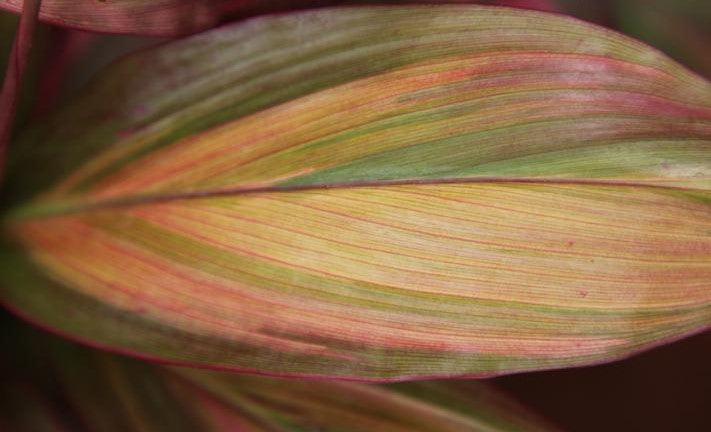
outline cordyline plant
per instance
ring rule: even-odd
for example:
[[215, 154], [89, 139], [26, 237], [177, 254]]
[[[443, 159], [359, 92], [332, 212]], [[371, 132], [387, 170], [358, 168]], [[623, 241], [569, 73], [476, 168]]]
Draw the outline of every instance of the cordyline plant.
[[[11, 323], [16, 350], [50, 353], [41, 371], [13, 379], [8, 386], [24, 390], [1, 410], [0, 426], [8, 430], [205, 431], [297, 430], [374, 431], [551, 430], [555, 429], [481, 381], [413, 382], [432, 377], [474, 378], [608, 362], [708, 329], [711, 319], [711, 84], [658, 51], [621, 34], [560, 15], [505, 7], [472, 5], [352, 5], [305, 10], [307, 6], [370, 2], [128, 0], [124, 1], [1, 0], [0, 8], [22, 14], [2, 93], [3, 230], [0, 301], [13, 313], [56, 334], [133, 359], [75, 346]], [[183, 37], [130, 54], [101, 71], [74, 99], [10, 134], [37, 19], [87, 31]], [[552, 2], [511, 2], [507, 5], [554, 10]]]

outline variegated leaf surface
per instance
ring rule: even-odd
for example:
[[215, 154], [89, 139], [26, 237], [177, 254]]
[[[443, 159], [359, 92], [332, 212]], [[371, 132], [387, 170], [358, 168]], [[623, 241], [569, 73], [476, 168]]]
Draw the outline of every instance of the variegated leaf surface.
[[[27, 264], [5, 261], [3, 301], [18, 313], [60, 333], [116, 351], [172, 363], [286, 375], [392, 380], [429, 376], [487, 375], [582, 365], [614, 360], [707, 328], [711, 319], [711, 86], [652, 48], [615, 33], [560, 16], [488, 7], [442, 6], [329, 9], [256, 19], [142, 52], [115, 64], [89, 87], [85, 96], [19, 140], [6, 195], [15, 198], [39, 191], [39, 195], [7, 216], [7, 229], [31, 257]], [[43, 280], [22, 266], [43, 269]]]

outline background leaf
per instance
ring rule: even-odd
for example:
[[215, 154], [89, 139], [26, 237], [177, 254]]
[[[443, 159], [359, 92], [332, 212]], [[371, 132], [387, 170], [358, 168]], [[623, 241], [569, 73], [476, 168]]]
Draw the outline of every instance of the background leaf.
[[[176, 36], [194, 33], [216, 26], [225, 21], [245, 18], [256, 15], [313, 7], [331, 6], [341, 4], [354, 4], [461, 3], [495, 3], [500, 5], [539, 10], [554, 11], [556, 8], [554, 0], [511, 0], [489, 1], [453, 0], [299, 0], [273, 0], [267, 1], [249, 0], [144, 0], [100, 1], [92, 0], [44, 0], [40, 19], [49, 23], [92, 31], [126, 34], [137, 34], [151, 36]], [[0, 0], [0, 9], [19, 13], [22, 7], [22, 0]]]
[[434, 382], [376, 386], [356, 383], [305, 381], [234, 375], [161, 367], [82, 348], [25, 328], [1, 315], [4, 333], [2, 341], [14, 347], [3, 359], [0, 371], [5, 385], [0, 390], [0, 425], [14, 432], [37, 431], [205, 431], [418, 431], [551, 431], [556, 429], [521, 407], [491, 386], [480, 382]]
[[[259, 3], [248, 0], [156, 0], [152, 1], [138, 0], [106, 1], [84, 0], [45, 0], [42, 5], [40, 17], [43, 21], [59, 25], [88, 30], [115, 33], [127, 33], [160, 36], [174, 36], [196, 32], [216, 25], [220, 20], [222, 15], [232, 9], [246, 7]], [[23, 0], [0, 0], [0, 8], [11, 12], [20, 13]]]
[[[114, 350], [171, 362], [290, 375], [320, 375], [364, 379], [401, 379], [434, 375], [487, 375], [609, 361], [708, 327], [710, 315], [711, 233], [709, 215], [709, 84], [652, 49], [625, 37], [566, 18], [504, 9], [463, 6], [326, 10], [253, 20], [141, 53], [116, 65], [77, 102], [44, 127], [28, 133], [18, 150], [12, 194], [19, 197], [64, 178], [35, 202], [15, 212], [12, 229], [50, 280], [36, 282], [22, 264], [6, 261], [6, 303], [21, 314], [61, 332]], [[22, 167], [49, 156], [45, 149], [61, 149], [62, 157], [40, 177]]]

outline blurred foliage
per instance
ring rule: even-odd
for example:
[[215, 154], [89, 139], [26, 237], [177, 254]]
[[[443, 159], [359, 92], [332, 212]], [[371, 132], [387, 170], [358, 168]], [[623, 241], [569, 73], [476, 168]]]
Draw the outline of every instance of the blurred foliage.
[[126, 431], [161, 432], [255, 431], [426, 432], [493, 431], [550, 431], [558, 430], [487, 384], [479, 381], [415, 382], [382, 385], [340, 382], [292, 380], [160, 366], [83, 347], [32, 329], [0, 311], [0, 344], [13, 347], [13, 355], [0, 357], [0, 378], [4, 384], [0, 389], [0, 430], [16, 432], [71, 431], [122, 432]]
[[8, 56], [13, 40], [16, 29], [19, 22], [19, 17], [5, 12], [0, 12], [0, 67], [2, 71], [0, 74], [4, 75], [7, 64]]

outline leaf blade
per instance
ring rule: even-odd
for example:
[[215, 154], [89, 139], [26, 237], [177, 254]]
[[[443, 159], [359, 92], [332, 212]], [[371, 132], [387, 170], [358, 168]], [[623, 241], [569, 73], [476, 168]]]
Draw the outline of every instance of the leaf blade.
[[[287, 35], [312, 38], [317, 48], [289, 48], [272, 71], [270, 92], [255, 97], [245, 76], [259, 81], [257, 69], [235, 67], [238, 85], [213, 105], [204, 79], [189, 90], [199, 108], [170, 111], [127, 139], [112, 136], [110, 147], [38, 199], [13, 228], [34, 260], [64, 289], [51, 291], [60, 305], [71, 290], [107, 307], [119, 322], [88, 329], [93, 306], [87, 306], [86, 316], [73, 324], [18, 289], [5, 295], [66, 332], [113, 347], [176, 362], [283, 374], [393, 380], [425, 376], [487, 375], [609, 361], [708, 327], [711, 310], [709, 192], [711, 115], [709, 84], [648, 48], [617, 35], [557, 17], [492, 8], [441, 7], [330, 10], [257, 20], [245, 26], [275, 29], [253, 43], [288, 47]], [[287, 83], [299, 83], [320, 56], [346, 56], [345, 64], [355, 67], [363, 56], [347, 44], [352, 39], [381, 63], [318, 77], [286, 97], [280, 91]], [[175, 52], [224, 48], [221, 30], [176, 44]], [[175, 134], [175, 120], [203, 119], [205, 112], [215, 114], [218, 126], [202, 124]], [[225, 121], [219, 109], [256, 99], [251, 111]], [[333, 41], [303, 21], [318, 28], [353, 23]], [[147, 121], [128, 111], [112, 127]], [[175, 331], [196, 347], [191, 349], [169, 340]], [[301, 71], [284, 78], [282, 60]], [[202, 65], [177, 77], [190, 82]], [[111, 326], [136, 332], [113, 334]], [[565, 32], [579, 32], [575, 38], [560, 39]], [[393, 44], [387, 38], [398, 33], [403, 39]], [[168, 57], [170, 47], [156, 53]]]

